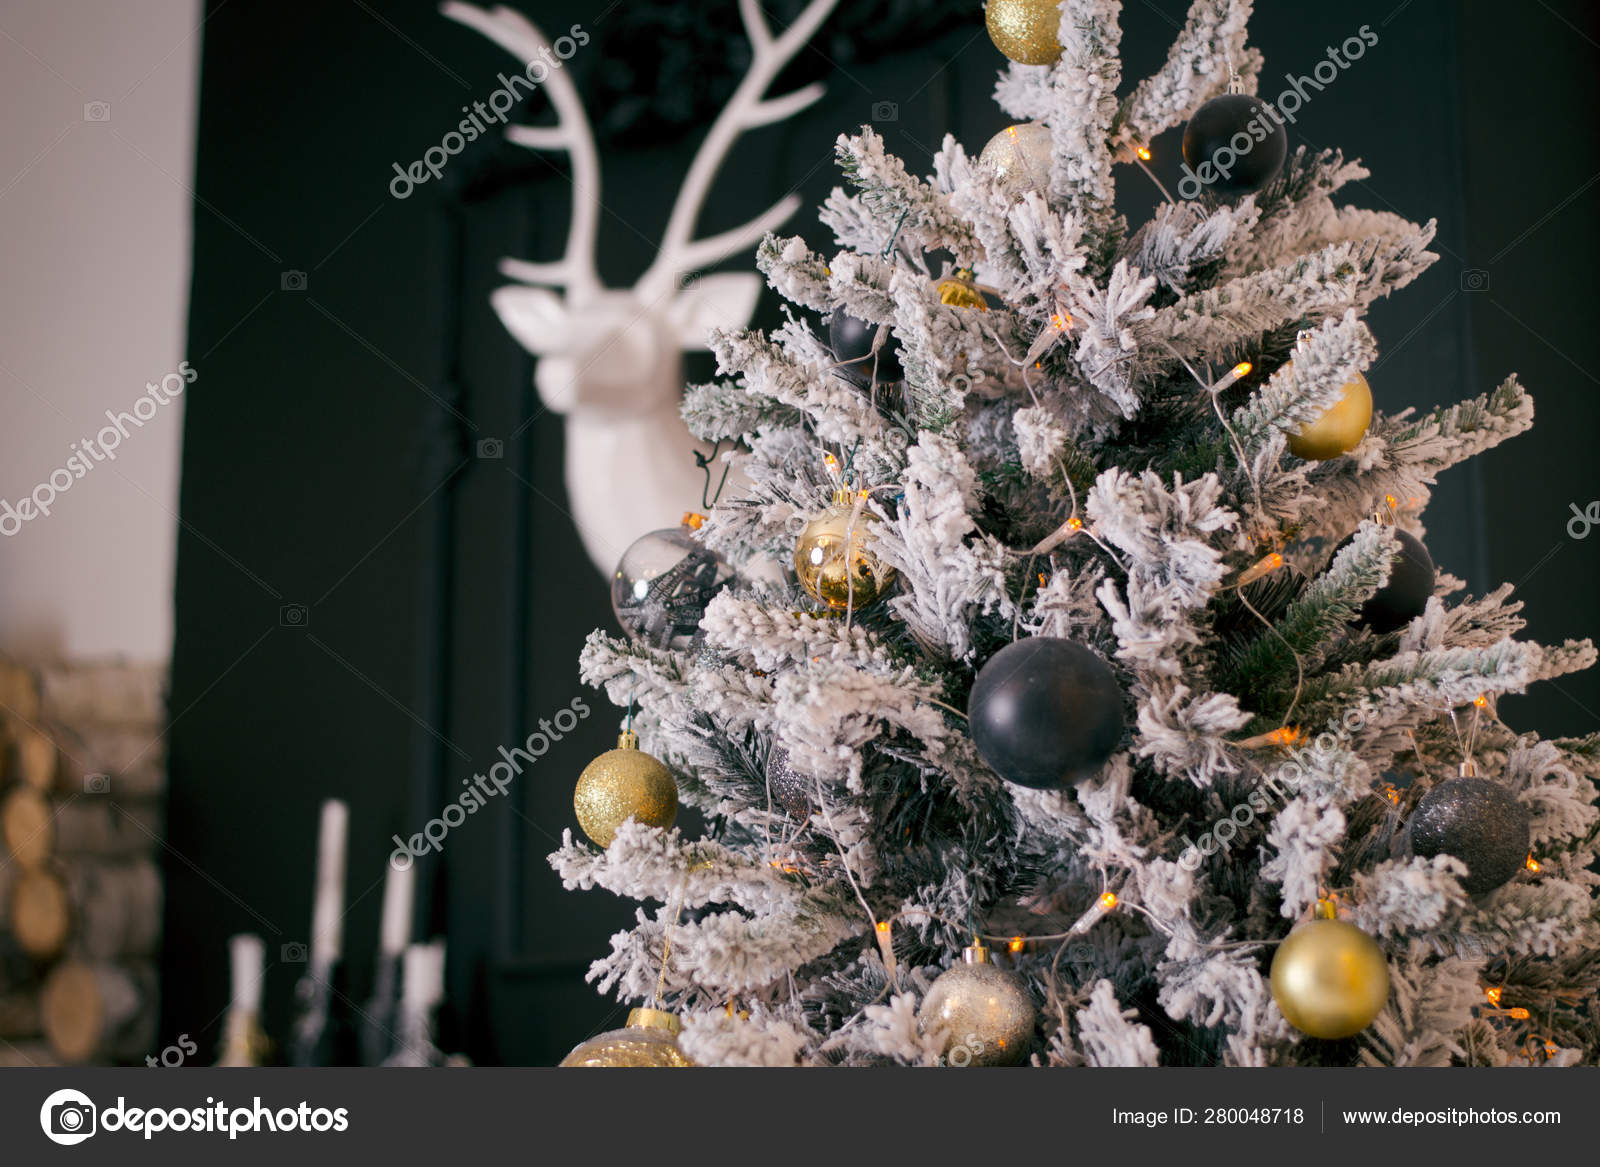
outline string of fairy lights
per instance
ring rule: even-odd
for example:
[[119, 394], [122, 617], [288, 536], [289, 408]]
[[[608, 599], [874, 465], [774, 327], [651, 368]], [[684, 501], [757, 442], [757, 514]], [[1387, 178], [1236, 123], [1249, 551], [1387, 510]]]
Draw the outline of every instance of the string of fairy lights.
[[[992, 945], [1018, 963], [1054, 944], [1045, 990], [1064, 1027], [1068, 997], [1058, 978], [1063, 952], [1109, 917], [1140, 921], [1194, 952], [1273, 951], [1269, 978], [1273, 996], [1288, 1022], [1309, 1037], [1339, 1041], [1364, 1031], [1390, 1000], [1388, 963], [1377, 940], [1343, 917], [1351, 889], [1322, 886], [1304, 918], [1279, 938], [1200, 937], [1189, 919], [1163, 920], [1100, 869], [1100, 890], [1064, 930], [998, 934], [911, 904], [882, 916], [873, 907], [840, 836], [821, 774], [810, 774], [795, 815], [794, 790], [776, 793], [795, 825], [775, 840], [774, 783], [769, 761], [764, 855], [778, 877], [808, 881], [824, 877], [802, 853], [814, 818], [833, 845], [820, 867], [836, 866], [866, 917], [885, 975], [878, 1001], [903, 982], [895, 929], [933, 921], [970, 940], [958, 962], [935, 977], [918, 1010], [923, 1033], [945, 1035], [939, 1058], [953, 1064], [1006, 1064], [1026, 1059], [1038, 1016], [1032, 994], [1014, 969], [994, 963]], [[1055, 460], [1069, 513], [1048, 535], [1010, 553], [1021, 566], [1010, 643], [979, 669], [965, 713], [930, 696], [926, 700], [962, 723], [984, 761], [1004, 780], [1019, 787], [1064, 790], [1099, 772], [1125, 733], [1122, 690], [1101, 658], [1063, 638], [1020, 635], [1029, 586], [1047, 587], [1060, 554], [1081, 538], [1125, 578], [1130, 568], [1083, 515], [1073, 478], [1060, 455]], [[1469, 854], [1467, 890], [1483, 890], [1542, 869], [1528, 845], [1527, 814], [1502, 786], [1479, 779], [1475, 752], [1485, 711], [1499, 725], [1487, 695], [1478, 695], [1464, 735], [1454, 705], [1444, 707], [1462, 756], [1454, 777], [1433, 783], [1418, 801], [1406, 833], [1411, 852], [1424, 857]], [[832, 499], [801, 528], [791, 556], [795, 579], [817, 607], [801, 617], [841, 618], [846, 628], [893, 592], [897, 573], [873, 549], [874, 496], [903, 496], [903, 485], [864, 483], [852, 447], [819, 450]], [[656, 531], [650, 561], [625, 554], [612, 588], [617, 618], [631, 638], [657, 648], [687, 648], [704, 606], [725, 581], [719, 556]], [[617, 747], [586, 768], [577, 792], [580, 826], [603, 848], [626, 818], [666, 829], [676, 820], [677, 799], [669, 770], [640, 749], [629, 722]], [[1296, 530], [1255, 540], [1264, 551], [1212, 592], [1231, 596], [1288, 652], [1296, 682], [1275, 727], [1224, 744], [1263, 781], [1262, 751], [1293, 761], [1303, 756], [1309, 734], [1297, 719], [1306, 684], [1307, 658], [1248, 594], [1254, 584], [1288, 568]], [[688, 1064], [676, 1043], [677, 1019], [663, 1009], [674, 935], [692, 874], [712, 864], [689, 860], [664, 930], [655, 993], [624, 1029], [580, 1045], [564, 1064]], [[1026, 354], [1014, 354], [990, 313], [989, 289], [966, 267], [947, 267], [937, 278], [912, 254], [942, 306], [977, 314], [974, 322], [1015, 370], [1036, 407], [1046, 356], [1076, 330], [1070, 290], [1061, 284]], [[1355, 622], [1380, 634], [1396, 631], [1423, 613], [1437, 581], [1426, 547], [1402, 528], [1400, 500], [1388, 492], [1372, 517], [1394, 546], [1386, 579], [1362, 606]], [[905, 379], [888, 324], [870, 324], [836, 308], [828, 320], [829, 372], [850, 382], [878, 409], [880, 392]], [[1282, 426], [1287, 452], [1311, 463], [1349, 455], [1364, 441], [1374, 415], [1373, 391], [1356, 369], [1335, 399], [1312, 422]], [[1047, 189], [1053, 140], [1047, 125], [1028, 123], [1006, 127], [984, 147], [977, 164], [994, 188], [1020, 200]], [[994, 44], [1014, 62], [1051, 65], [1060, 55], [1057, 0], [988, 0], [986, 18]], [[1229, 63], [1227, 90], [1201, 105], [1184, 133], [1183, 154], [1189, 166], [1199, 167], [1263, 108]], [[1223, 406], [1223, 394], [1256, 371], [1255, 361], [1239, 360], [1218, 376], [1202, 372], [1169, 345], [1168, 351], [1207, 395], [1260, 515], [1267, 513], [1252, 460]], [[1040, 728], [997, 672], [1024, 672], [1035, 691], [1070, 682], [1080, 724]], [[1283, 165], [1287, 139], [1278, 123], [1272, 136], [1214, 185], [1225, 196], [1263, 189]], [[1527, 1060], [1559, 1052], [1548, 1024], [1538, 1047], [1530, 1008], [1507, 1000], [1510, 984], [1485, 984], [1481, 1018], [1525, 1027]], [[1176, 202], [1151, 169], [1152, 148], [1123, 126], [1114, 156], [1143, 170], [1169, 202]], [[1288, 377], [1312, 334], [1303, 330], [1274, 377]], [[1397, 813], [1404, 795], [1386, 779], [1373, 789]], [[902, 212], [880, 254], [886, 260], [895, 250], [910, 210]], [[1419, 778], [1433, 771], [1412, 728]], [[730, 995], [724, 1017], [748, 1018]], [[844, 1033], [866, 1016], [864, 1007], [843, 1023]], [[1044, 754], [1036, 772], [1020, 759]], [[690, 515], [685, 529], [698, 528], [704, 516]]]

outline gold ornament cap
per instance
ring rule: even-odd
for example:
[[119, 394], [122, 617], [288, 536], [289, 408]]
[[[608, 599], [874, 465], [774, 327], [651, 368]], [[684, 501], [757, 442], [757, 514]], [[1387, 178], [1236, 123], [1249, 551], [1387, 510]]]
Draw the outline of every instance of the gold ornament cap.
[[626, 1024], [626, 1028], [640, 1028], [665, 1030], [675, 1035], [681, 1031], [681, 1022], [677, 1015], [670, 1012], [648, 1007], [636, 1007], [629, 1012]]
[[976, 940], [973, 945], [962, 948], [962, 958], [965, 963], [970, 965], [979, 964], [991, 964], [991, 950]]
[[639, 749], [639, 739], [636, 733], [629, 729], [625, 729], [619, 734], [617, 746], [618, 749], [630, 749], [635, 750]]

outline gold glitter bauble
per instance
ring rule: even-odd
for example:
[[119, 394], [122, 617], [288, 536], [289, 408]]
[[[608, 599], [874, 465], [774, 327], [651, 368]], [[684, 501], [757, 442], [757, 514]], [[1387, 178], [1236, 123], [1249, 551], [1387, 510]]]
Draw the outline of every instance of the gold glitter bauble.
[[1343, 387], [1343, 396], [1316, 421], [1303, 427], [1296, 433], [1289, 435], [1287, 443], [1290, 452], [1304, 459], [1321, 461], [1338, 457], [1354, 449], [1364, 436], [1372, 418], [1373, 400], [1369, 384], [1361, 373]]
[[1299, 925], [1279, 945], [1271, 966], [1270, 979], [1273, 995], [1286, 1020], [1303, 1033], [1316, 1038], [1333, 1039], [1347, 1038], [1366, 1028], [1382, 1010], [1389, 996], [1390, 980], [1385, 958], [1375, 939], [1353, 925], [1333, 919], [1315, 919]]
[[894, 579], [894, 570], [879, 560], [867, 547], [871, 514], [864, 509], [851, 520], [855, 510], [848, 491], [836, 491], [834, 504], [805, 527], [795, 545], [794, 566], [799, 583], [813, 598], [838, 611], [865, 609], [886, 594]]
[[1012, 61], [1027, 65], [1051, 65], [1058, 59], [1062, 50], [1057, 34], [1061, 23], [1061, 0], [988, 0], [986, 8], [986, 23], [991, 38], [998, 49]]
[[1003, 190], [1013, 196], [1019, 197], [1033, 190], [1044, 192], [1048, 188], [1051, 164], [1052, 138], [1049, 127], [1038, 121], [1009, 126], [992, 137], [979, 155], [979, 166], [997, 179]]
[[680, 1025], [676, 1015], [655, 1009], [637, 1008], [630, 1012], [625, 1028], [601, 1034], [580, 1044], [558, 1064], [562, 1067], [606, 1068], [611, 1067], [656, 1068], [688, 1068], [696, 1065], [678, 1048], [677, 1037]]
[[941, 1057], [947, 1065], [1015, 1065], [1027, 1058], [1038, 1016], [1031, 995], [1018, 975], [991, 964], [988, 949], [980, 944], [963, 950], [963, 962], [940, 975], [933, 983], [919, 1010], [919, 1027], [924, 1034], [941, 1035]]
[[580, 826], [590, 839], [602, 848], [609, 846], [621, 824], [631, 817], [648, 826], [670, 828], [675, 821], [678, 808], [678, 792], [672, 774], [662, 762], [638, 749], [638, 737], [630, 731], [619, 736], [618, 747], [595, 758], [584, 770], [578, 781], [574, 797], [575, 810]]
[[976, 308], [981, 311], [988, 311], [988, 305], [983, 295], [974, 284], [973, 275], [970, 269], [957, 269], [954, 273], [938, 282], [935, 287], [941, 303], [948, 306], [968, 308]]

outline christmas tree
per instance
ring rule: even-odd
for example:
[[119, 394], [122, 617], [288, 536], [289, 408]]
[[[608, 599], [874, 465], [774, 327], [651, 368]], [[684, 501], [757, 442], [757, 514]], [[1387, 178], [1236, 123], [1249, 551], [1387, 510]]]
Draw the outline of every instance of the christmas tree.
[[[589, 974], [600, 990], [646, 1006], [630, 1029], [574, 1052], [577, 1062], [634, 1057], [663, 1064], [1419, 1065], [1595, 1062], [1600, 1043], [1596, 798], [1600, 735], [1548, 742], [1498, 719], [1497, 698], [1594, 663], [1589, 643], [1528, 644], [1509, 585], [1475, 598], [1431, 563], [1419, 517], [1440, 472], [1531, 427], [1533, 404], [1513, 375], [1485, 394], [1425, 415], [1387, 409], [1362, 376], [1378, 352], [1363, 313], [1428, 268], [1433, 227], [1334, 201], [1365, 170], [1333, 150], [1287, 152], [1281, 113], [1253, 96], [1262, 59], [1245, 41], [1249, 2], [1197, 0], [1162, 69], [1122, 94], [1116, 0], [989, 0], [990, 35], [1010, 59], [994, 95], [1015, 124], [975, 157], [947, 137], [927, 178], [914, 177], [869, 128], [837, 143], [846, 183], [821, 208], [836, 254], [768, 235], [756, 264], [792, 308], [780, 329], [713, 334], [721, 380], [688, 389], [682, 413], [698, 438], [737, 445], [742, 475], [693, 530], [655, 535], [647, 559], [618, 568], [626, 637], [594, 632], [580, 674], [628, 712], [630, 734], [582, 778], [579, 817], [603, 850], [568, 836], [551, 861], [570, 889], [603, 888], [646, 904]], [[1116, 211], [1116, 181], [1139, 182], [1155, 136], [1184, 125], [1185, 189], [1137, 226]], [[679, 799], [705, 814], [703, 838], [670, 827]]]

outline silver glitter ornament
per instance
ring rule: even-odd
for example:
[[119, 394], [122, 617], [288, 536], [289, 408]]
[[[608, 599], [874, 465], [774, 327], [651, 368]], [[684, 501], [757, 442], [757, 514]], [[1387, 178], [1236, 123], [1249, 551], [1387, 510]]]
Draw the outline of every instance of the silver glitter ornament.
[[766, 777], [774, 803], [780, 807], [792, 818], [802, 824], [808, 819], [812, 808], [811, 793], [815, 785], [810, 777], [796, 772], [792, 766], [789, 752], [780, 744], [774, 741], [769, 751], [766, 766]]
[[1530, 820], [1528, 811], [1503, 784], [1476, 777], [1464, 765], [1465, 775], [1436, 784], [1420, 801], [1410, 821], [1409, 836], [1413, 854], [1429, 858], [1443, 853], [1464, 861], [1470, 872], [1461, 882], [1467, 892], [1476, 896], [1504, 885], [1523, 867], [1530, 848]]

